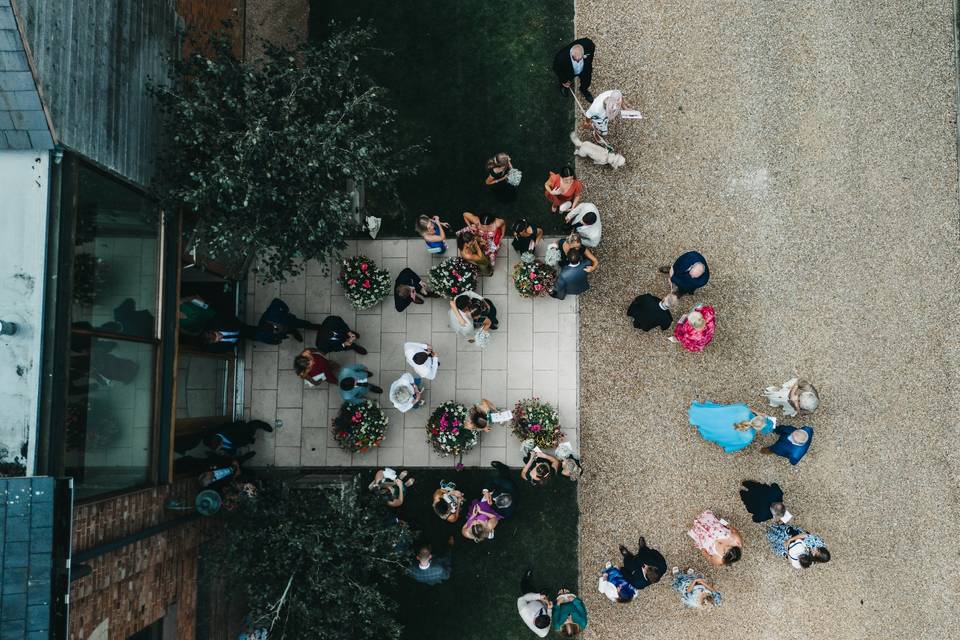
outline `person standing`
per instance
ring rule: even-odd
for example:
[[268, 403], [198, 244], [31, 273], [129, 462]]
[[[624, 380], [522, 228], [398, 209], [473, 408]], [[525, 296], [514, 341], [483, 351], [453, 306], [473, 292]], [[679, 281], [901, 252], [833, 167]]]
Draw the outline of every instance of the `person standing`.
[[414, 378], [410, 373], [405, 372], [396, 380], [392, 383], [389, 393], [389, 397], [395, 408], [402, 413], [404, 413], [414, 408], [418, 408], [424, 404], [422, 396], [423, 389], [420, 378]]
[[625, 546], [620, 544], [619, 550], [623, 559], [623, 569], [625, 577], [637, 590], [641, 590], [652, 584], [657, 583], [666, 572], [667, 566], [664, 556], [658, 551], [647, 546], [644, 537], [640, 536], [638, 540], [638, 549], [635, 555]]
[[785, 523], [793, 517], [785, 509], [783, 505], [783, 492], [778, 483], [767, 484], [749, 480], [743, 480], [739, 493], [742, 501], [747, 510], [751, 513], [753, 522], [761, 523], [777, 516]]
[[576, 40], [560, 49], [555, 55], [553, 62], [553, 69], [559, 81], [561, 95], [565, 96], [568, 88], [572, 94], [574, 78], [579, 78], [579, 90], [586, 100], [592, 103], [595, 97], [589, 90], [592, 79], [593, 63], [596, 47], [592, 40], [585, 38]]
[[298, 376], [314, 386], [318, 386], [325, 381], [335, 385], [339, 383], [337, 375], [340, 369], [339, 364], [326, 358], [316, 349], [307, 349], [294, 359], [294, 370]]
[[709, 269], [703, 255], [695, 251], [688, 251], [679, 256], [672, 266], [667, 265], [657, 268], [660, 272], [669, 275], [673, 291], [678, 297], [694, 293], [698, 289], [706, 285], [709, 280]]
[[438, 255], [443, 255], [446, 251], [446, 223], [441, 222], [438, 216], [427, 216], [423, 215], [418, 218], [416, 226], [417, 233], [422, 237], [426, 244], [428, 253]]
[[521, 580], [520, 588], [521, 594], [517, 601], [518, 613], [527, 627], [539, 637], [544, 638], [548, 636], [551, 626], [551, 616], [553, 609], [553, 605], [546, 593], [536, 589], [532, 583], [532, 570], [527, 570]]
[[681, 572], [678, 567], [674, 567], [672, 571], [674, 578], [672, 587], [679, 595], [684, 605], [689, 608], [702, 608], [712, 606], [719, 606], [721, 602], [721, 595], [713, 584], [705, 580], [705, 576], [691, 568]]
[[633, 319], [633, 326], [646, 332], [656, 327], [665, 330], [669, 329], [673, 322], [673, 318], [670, 310], [677, 304], [678, 298], [673, 294], [669, 294], [661, 299], [648, 292], [635, 298], [628, 308], [627, 315]]
[[761, 453], [777, 455], [788, 459], [791, 465], [797, 465], [809, 449], [812, 443], [813, 433], [813, 428], [809, 426], [804, 426], [799, 429], [789, 425], [777, 425], [773, 431], [780, 436], [774, 444], [761, 449]]
[[632, 601], [637, 594], [637, 590], [626, 578], [621, 570], [608, 561], [605, 565], [600, 577], [598, 585], [599, 592], [604, 595], [613, 602], [620, 603], [628, 603]]
[[592, 273], [599, 265], [598, 261], [590, 250], [584, 247], [571, 249], [566, 255], [566, 263], [560, 270], [550, 295], [555, 298], [562, 300], [568, 295], [578, 295], [586, 292], [589, 288], [588, 274]]
[[597, 207], [591, 203], [581, 203], [566, 214], [565, 219], [566, 224], [570, 225], [573, 231], [576, 231], [580, 236], [582, 245], [586, 247], [595, 248], [599, 246], [602, 235], [602, 225]]
[[514, 170], [510, 156], [502, 151], [489, 159], [486, 164], [487, 172], [485, 183], [491, 193], [503, 204], [514, 202], [517, 198], [520, 174], [519, 170]]
[[330, 315], [320, 324], [316, 339], [317, 349], [325, 354], [333, 352], [352, 350], [361, 355], [367, 354], [367, 350], [356, 342], [359, 338], [359, 333], [350, 329], [344, 320], [340, 316]]
[[482, 498], [473, 500], [469, 507], [466, 521], [461, 530], [462, 536], [477, 543], [495, 538], [495, 528], [503, 517], [493, 505], [493, 496], [489, 490], [484, 488]]
[[826, 563], [832, 558], [824, 542], [820, 537], [809, 533], [802, 529], [776, 520], [767, 530], [767, 538], [774, 553], [781, 557], [787, 558], [795, 569], [808, 568], [814, 563]]
[[512, 246], [518, 254], [529, 253], [534, 253], [536, 246], [542, 239], [545, 231], [541, 228], [528, 222], [526, 218], [520, 218], [513, 224], [513, 235]]
[[553, 616], [553, 629], [563, 637], [572, 638], [578, 637], [587, 626], [588, 622], [587, 612], [584, 604], [580, 598], [565, 588], [561, 588], [556, 595]]
[[404, 268], [400, 273], [396, 279], [394, 293], [395, 307], [397, 312], [403, 312], [411, 303], [416, 304], [424, 304], [427, 297], [438, 297], [436, 294], [430, 291], [426, 283], [424, 283], [419, 275], [410, 268]]
[[710, 564], [716, 566], [729, 565], [739, 560], [742, 555], [743, 540], [738, 531], [725, 520], [717, 517], [709, 510], [705, 510], [694, 520], [688, 535]]
[[721, 447], [726, 454], [742, 450], [751, 444], [758, 433], [765, 435], [773, 431], [777, 423], [775, 418], [753, 412], [749, 406], [743, 403], [727, 405], [709, 402], [692, 402], [688, 412], [688, 418], [691, 425], [696, 427], [699, 433], [704, 439]]
[[[445, 555], [434, 559], [430, 545], [424, 545], [419, 550], [412, 565], [407, 568], [406, 574], [415, 581], [432, 586], [439, 584], [449, 579], [452, 571], [452, 553], [449, 552]], [[452, 547], [452, 536], [450, 543]]]
[[712, 342], [715, 331], [716, 320], [715, 311], [712, 306], [699, 303], [690, 312], [681, 316], [675, 327], [673, 336], [668, 339], [672, 342], [679, 343], [686, 350], [695, 353], [702, 352], [706, 346]]
[[272, 432], [274, 428], [263, 420], [252, 420], [250, 421], [237, 421], [225, 424], [215, 425], [208, 427], [203, 430], [201, 438], [204, 445], [215, 452], [228, 455], [235, 455], [240, 448], [255, 444], [256, 431]]
[[583, 189], [583, 183], [576, 176], [573, 168], [569, 165], [563, 167], [559, 173], [548, 172], [548, 178], [544, 184], [544, 193], [551, 206], [551, 213], [564, 212], [576, 208], [580, 202]]
[[785, 416], [794, 417], [801, 413], [811, 413], [819, 407], [819, 395], [815, 387], [807, 381], [794, 377], [783, 384], [780, 388], [769, 386], [763, 392], [772, 407], [781, 407]]
[[[277, 345], [290, 334], [299, 342], [303, 342], [303, 337], [299, 330], [306, 329], [319, 330], [322, 326], [301, 319], [291, 312], [288, 305], [281, 299], [275, 297], [260, 318], [258, 324], [258, 331], [275, 338]], [[266, 343], [270, 340], [260, 340]]]
[[403, 347], [406, 360], [419, 378], [423, 378], [429, 380], [434, 380], [437, 374], [439, 364], [439, 360], [431, 345], [423, 343], [410, 342], [406, 342]]
[[360, 364], [344, 365], [339, 372], [339, 393], [344, 402], [359, 402], [369, 391], [377, 394], [382, 393], [383, 389], [369, 382], [369, 377], [373, 375], [364, 365]]

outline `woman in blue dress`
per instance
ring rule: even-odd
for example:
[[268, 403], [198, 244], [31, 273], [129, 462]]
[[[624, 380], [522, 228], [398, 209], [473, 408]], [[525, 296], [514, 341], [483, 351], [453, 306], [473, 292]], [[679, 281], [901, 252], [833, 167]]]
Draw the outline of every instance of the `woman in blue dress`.
[[732, 453], [746, 448], [754, 439], [757, 434], [769, 434], [775, 427], [777, 422], [774, 418], [753, 412], [748, 405], [743, 403], [727, 405], [708, 402], [692, 402], [688, 414], [691, 425], [696, 426], [702, 438], [723, 448], [726, 453]]
[[706, 580], [703, 574], [689, 567], [686, 571], [682, 571], [677, 567], [673, 567], [673, 589], [678, 593], [683, 604], [689, 608], [702, 608], [720, 605], [722, 598], [715, 586]]

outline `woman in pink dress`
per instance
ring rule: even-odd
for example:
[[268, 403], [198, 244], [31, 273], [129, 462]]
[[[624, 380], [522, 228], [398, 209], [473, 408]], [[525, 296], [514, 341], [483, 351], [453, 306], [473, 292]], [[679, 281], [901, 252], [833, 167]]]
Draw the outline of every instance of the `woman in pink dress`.
[[675, 327], [674, 336], [668, 339], [674, 342], [678, 342], [687, 350], [693, 352], [701, 352], [713, 339], [715, 328], [715, 311], [712, 306], [699, 303], [688, 314], [684, 314], [678, 321]]
[[712, 565], [717, 566], [728, 565], [739, 560], [742, 554], [743, 541], [738, 531], [730, 526], [728, 522], [715, 516], [711, 510], [705, 510], [694, 520], [691, 528], [688, 533], [695, 545]]
[[491, 215], [478, 216], [470, 212], [464, 212], [463, 218], [468, 228], [478, 240], [482, 251], [490, 261], [491, 265], [495, 264], [506, 225], [504, 220]]

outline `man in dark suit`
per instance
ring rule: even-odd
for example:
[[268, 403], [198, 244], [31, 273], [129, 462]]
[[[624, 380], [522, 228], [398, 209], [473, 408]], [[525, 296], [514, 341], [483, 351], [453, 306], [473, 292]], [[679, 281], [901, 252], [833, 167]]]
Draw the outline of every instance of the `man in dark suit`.
[[555, 56], [553, 63], [553, 69], [559, 79], [561, 95], [566, 95], [566, 89], [572, 90], [574, 79], [579, 76], [580, 82], [579, 91], [591, 103], [595, 98], [589, 90], [592, 77], [592, 67], [595, 50], [595, 44], [588, 38], [581, 38], [563, 47]]
[[631, 553], [623, 544], [619, 547], [624, 563], [623, 572], [625, 577], [636, 589], [640, 590], [659, 581], [666, 571], [667, 567], [665, 559], [660, 552], [647, 546], [644, 537], [640, 536], [638, 542], [638, 550], [636, 554]]
[[663, 330], [669, 329], [673, 321], [670, 309], [677, 304], [677, 296], [670, 294], [661, 299], [647, 292], [634, 299], [627, 311], [627, 315], [632, 318], [634, 327], [647, 332], [657, 326]]

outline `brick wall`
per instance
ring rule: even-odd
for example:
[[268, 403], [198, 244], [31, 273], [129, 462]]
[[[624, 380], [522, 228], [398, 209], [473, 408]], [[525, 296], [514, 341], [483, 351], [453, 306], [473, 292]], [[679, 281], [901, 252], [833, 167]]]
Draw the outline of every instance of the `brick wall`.
[[[123, 640], [164, 616], [169, 606], [177, 602], [176, 639], [191, 640], [195, 637], [196, 616], [198, 546], [210, 521], [201, 518], [173, 528], [90, 561], [92, 573], [74, 582], [70, 592], [70, 640], [84, 640], [105, 618], [109, 618], [109, 639]], [[183, 514], [164, 509], [165, 502], [173, 496], [190, 502], [198, 489], [196, 479], [181, 480], [169, 487], [158, 487], [76, 507], [74, 511], [74, 553], [117, 539]]]

